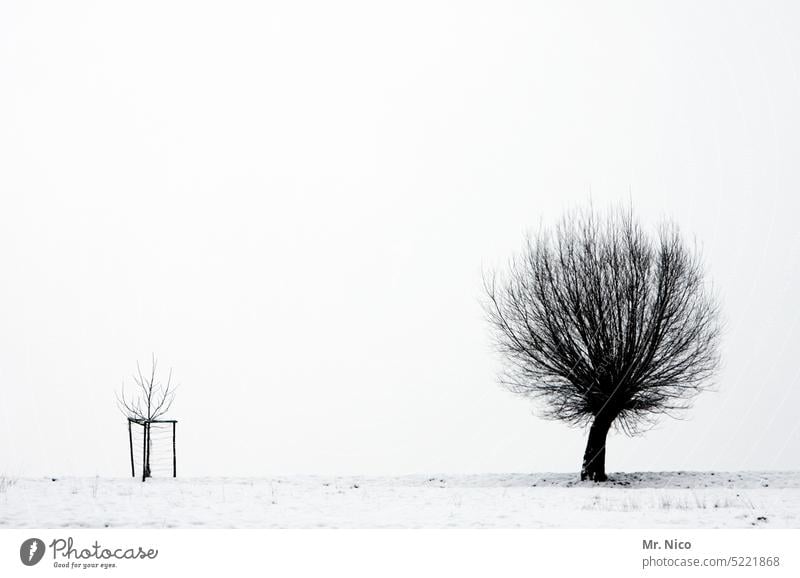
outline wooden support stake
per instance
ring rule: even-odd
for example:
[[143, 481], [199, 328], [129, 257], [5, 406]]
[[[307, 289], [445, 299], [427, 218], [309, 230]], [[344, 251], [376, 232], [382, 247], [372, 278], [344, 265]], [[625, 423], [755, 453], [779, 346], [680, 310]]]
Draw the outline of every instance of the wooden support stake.
[[146, 479], [147, 473], [147, 466], [148, 458], [147, 454], [148, 438], [148, 430], [146, 422], [142, 424], [143, 426], [143, 452], [142, 475], [142, 479], [143, 483]]
[[176, 478], [176, 423], [177, 422], [173, 421], [172, 426], [173, 434], [172, 438], [173, 460], [173, 477]]
[[131, 421], [129, 418], [128, 421], [129, 439], [130, 457], [131, 469], [132, 473], [132, 477], [135, 477], [134, 452], [133, 448], [132, 435], [132, 428]]

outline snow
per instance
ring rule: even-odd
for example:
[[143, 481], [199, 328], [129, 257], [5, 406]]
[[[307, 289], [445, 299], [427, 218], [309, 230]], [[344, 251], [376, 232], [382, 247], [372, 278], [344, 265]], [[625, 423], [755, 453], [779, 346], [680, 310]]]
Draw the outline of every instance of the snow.
[[503, 474], [378, 477], [341, 477], [293, 476], [269, 478], [198, 478], [152, 479], [145, 483], [129, 478], [0, 479], [0, 528], [324, 528], [663, 528], [800, 528], [800, 472], [654, 472], [611, 474], [608, 483], [576, 482], [576, 474]]

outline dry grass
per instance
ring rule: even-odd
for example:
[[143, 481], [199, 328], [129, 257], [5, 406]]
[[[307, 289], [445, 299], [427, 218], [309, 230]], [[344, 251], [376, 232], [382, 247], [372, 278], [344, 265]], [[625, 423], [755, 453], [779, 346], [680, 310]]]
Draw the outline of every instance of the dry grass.
[[3, 494], [7, 492], [7, 490], [15, 485], [17, 481], [15, 478], [10, 478], [6, 476], [0, 475], [0, 494]]
[[645, 510], [662, 510], [666, 511], [675, 510], [685, 511], [730, 508], [743, 508], [751, 510], [755, 508], [753, 502], [744, 494], [731, 491], [715, 492], [681, 490], [669, 491], [636, 491], [620, 493], [614, 492], [594, 495], [580, 507], [584, 510], [589, 510], [623, 512], [629, 512]]

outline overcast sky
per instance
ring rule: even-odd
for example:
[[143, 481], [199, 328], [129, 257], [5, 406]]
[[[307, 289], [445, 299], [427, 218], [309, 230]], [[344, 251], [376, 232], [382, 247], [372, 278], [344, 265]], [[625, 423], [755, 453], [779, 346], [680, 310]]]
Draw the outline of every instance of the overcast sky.
[[705, 393], [683, 421], [667, 420], [641, 438], [610, 436], [607, 470], [800, 469], [798, 194], [800, 190], [800, 11], [794, 2], [401, 2], [178, 2], [46, 2], [23, 0], [0, 3], [0, 475], [129, 475], [126, 421], [115, 406], [114, 392], [153, 351], [181, 386], [171, 416], [178, 420], [178, 464], [181, 475], [232, 475], [519, 471], [578, 471], [586, 432], [537, 418], [537, 407], [496, 385], [499, 366], [480, 304], [482, 270], [503, 264], [522, 244], [526, 232], [555, 222], [566, 208], [593, 203], [631, 202], [645, 224], [669, 216], [702, 245], [709, 274], [722, 300], [726, 323], [717, 393]]

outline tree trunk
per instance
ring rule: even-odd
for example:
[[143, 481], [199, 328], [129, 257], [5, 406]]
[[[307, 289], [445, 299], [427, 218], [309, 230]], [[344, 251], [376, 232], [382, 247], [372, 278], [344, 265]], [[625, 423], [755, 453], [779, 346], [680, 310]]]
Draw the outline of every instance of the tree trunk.
[[605, 470], [606, 438], [613, 420], [610, 420], [597, 416], [594, 421], [590, 429], [581, 471], [581, 481], [588, 480], [598, 482], [607, 481]]
[[143, 429], [143, 458], [142, 479], [143, 483], [148, 477], [151, 477], [150, 470], [150, 426], [149, 422], [144, 422]]

